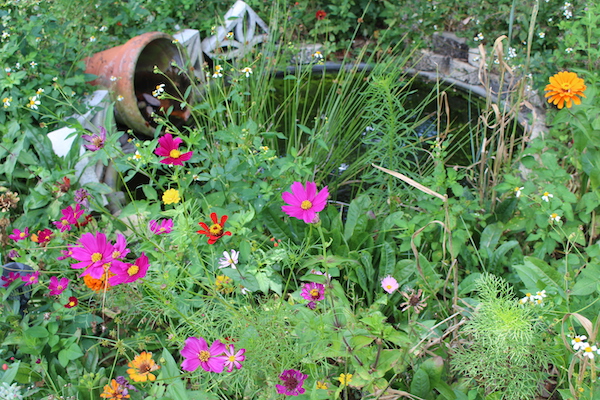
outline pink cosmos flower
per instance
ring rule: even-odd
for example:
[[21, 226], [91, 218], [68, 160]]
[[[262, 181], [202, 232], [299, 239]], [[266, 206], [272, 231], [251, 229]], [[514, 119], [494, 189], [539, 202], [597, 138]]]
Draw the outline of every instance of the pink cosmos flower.
[[77, 203], [75, 207], [69, 206], [61, 211], [63, 217], [58, 221], [52, 223], [62, 232], [66, 231], [70, 231], [72, 224], [77, 224], [77, 220], [82, 216], [84, 211]]
[[21, 278], [21, 276], [19, 273], [15, 272], [9, 272], [9, 275], [7, 276], [1, 276], [0, 279], [1, 280], [5, 282], [2, 285], [2, 287], [8, 287], [16, 280]]
[[126, 248], [127, 246], [127, 242], [125, 237], [121, 234], [117, 234], [117, 238], [112, 255], [110, 256], [115, 260], [119, 259], [123, 259], [128, 253], [129, 255], [130, 250]]
[[151, 220], [148, 225], [151, 232], [158, 235], [162, 234], [166, 234], [171, 232], [173, 228], [173, 220], [171, 219], [164, 219], [160, 221], [160, 222], [156, 220]]
[[71, 257], [72, 253], [72, 250], [70, 249], [66, 250], [60, 250], [63, 255], [58, 257], [57, 256], [57, 260], [63, 260]]
[[183, 161], [187, 161], [192, 158], [193, 152], [191, 151], [186, 153], [182, 153], [177, 149], [183, 141], [180, 137], [173, 138], [171, 134], [167, 133], [160, 138], [158, 140], [159, 147], [153, 152], [159, 156], [167, 157], [159, 161], [160, 163], [176, 165], [183, 165]]
[[323, 284], [312, 282], [308, 283], [305, 283], [302, 290], [301, 295], [304, 299], [311, 301], [320, 301], [324, 299], [324, 295], [325, 287]]
[[329, 195], [328, 188], [324, 187], [320, 192], [316, 193], [316, 184], [313, 182], [307, 182], [305, 187], [299, 182], [294, 182], [291, 186], [292, 192], [284, 192], [282, 195], [282, 200], [289, 204], [282, 206], [282, 211], [291, 216], [302, 220], [306, 223], [314, 223], [318, 222], [318, 217], [317, 213], [324, 209]]
[[235, 353], [234, 344], [229, 344], [225, 350], [225, 355], [227, 359], [225, 363], [225, 367], [227, 367], [227, 372], [232, 372], [234, 365], [238, 369], [242, 368], [241, 362], [245, 361], [245, 356], [243, 355], [247, 349], [241, 349]]
[[23, 282], [25, 282], [25, 286], [31, 285], [35, 284], [39, 282], [39, 276], [40, 272], [39, 271], [35, 271], [35, 272], [28, 274], [25, 275], [20, 277]]
[[225, 364], [229, 357], [222, 356], [226, 348], [225, 344], [216, 339], [209, 348], [204, 338], [190, 337], [186, 339], [184, 347], [181, 351], [181, 355], [186, 358], [182, 363], [182, 369], [186, 371], [194, 371], [200, 366], [206, 371], [219, 373], [223, 372]]
[[124, 283], [131, 283], [146, 276], [147, 271], [149, 267], [148, 257], [143, 252], [141, 255], [133, 264], [121, 262], [114, 262], [111, 266], [111, 272], [115, 274], [109, 278], [109, 284], [113, 286]]
[[61, 294], [68, 286], [70, 281], [68, 278], [64, 277], [59, 280], [56, 276], [52, 276], [50, 279], [49, 288], [49, 295], [52, 296], [56, 296]]
[[395, 278], [394, 278], [390, 275], [386, 276], [383, 280], [382, 278], [381, 284], [382, 288], [387, 292], [391, 294], [399, 288], [399, 285]]
[[22, 231], [18, 229], [13, 229], [13, 233], [7, 237], [16, 241], [25, 240], [29, 235], [29, 231], [27, 226], [24, 231]]
[[104, 127], [100, 127], [100, 132], [97, 134], [88, 135], [84, 135], [81, 137], [89, 143], [89, 144], [84, 145], [88, 150], [93, 151], [97, 151], [103, 148], [106, 140], [106, 130]]
[[291, 369], [289, 370], [285, 370], [279, 377], [283, 384], [279, 385], [280, 384], [275, 385], [278, 393], [283, 394], [290, 396], [297, 396], [304, 393], [306, 389], [302, 388], [305, 379], [308, 378], [308, 375], [304, 374], [297, 370]]
[[80, 276], [88, 275], [96, 279], [100, 279], [103, 275], [105, 271], [104, 264], [110, 264], [113, 260], [112, 256], [115, 249], [113, 245], [107, 241], [106, 235], [102, 233], [97, 233], [96, 236], [89, 232], [82, 235], [78, 242], [82, 247], [70, 246], [69, 249], [72, 252], [71, 257], [80, 262], [71, 264], [72, 268], [76, 269], [87, 268]]

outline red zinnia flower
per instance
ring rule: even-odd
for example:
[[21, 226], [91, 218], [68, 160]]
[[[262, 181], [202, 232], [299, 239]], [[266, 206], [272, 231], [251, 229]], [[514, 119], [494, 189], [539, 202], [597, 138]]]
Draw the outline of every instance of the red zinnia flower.
[[180, 137], [175, 138], [170, 134], [166, 134], [158, 139], [159, 147], [153, 152], [159, 156], [167, 157], [159, 161], [160, 163], [176, 165], [183, 165], [183, 162], [188, 160], [192, 157], [193, 153], [192, 151], [186, 153], [182, 153], [177, 149], [183, 141]]
[[319, 20], [324, 20], [327, 15], [327, 13], [323, 10], [318, 10], [315, 15], [316, 19]]
[[224, 226], [229, 216], [223, 215], [219, 224], [217, 214], [213, 212], [210, 216], [213, 222], [213, 223], [210, 227], [203, 222], [199, 222], [199, 224], [204, 230], [198, 230], [197, 233], [205, 235], [209, 237], [208, 244], [213, 244], [217, 242], [221, 237], [226, 235], [231, 237], [231, 232], [228, 231], [224, 232]]
[[69, 300], [68, 303], [63, 306], [66, 308], [72, 308], [78, 305], [78, 300], [76, 297], [72, 296], [68, 298], [70, 299]]

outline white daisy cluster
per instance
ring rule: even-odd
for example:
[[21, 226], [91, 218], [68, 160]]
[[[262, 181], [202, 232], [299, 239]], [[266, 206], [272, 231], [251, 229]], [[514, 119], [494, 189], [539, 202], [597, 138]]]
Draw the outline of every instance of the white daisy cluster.
[[533, 295], [530, 293], [526, 293], [525, 297], [519, 300], [519, 303], [524, 305], [529, 303], [537, 305], [543, 305], [543, 300], [546, 296], [547, 297], [545, 289], [541, 291], [537, 291], [535, 295]]
[[583, 353], [583, 357], [587, 357], [594, 360], [595, 355], [594, 353], [600, 354], [600, 352], [596, 345], [590, 345], [587, 341], [587, 336], [583, 335], [578, 335], [573, 338], [571, 342], [574, 351]]

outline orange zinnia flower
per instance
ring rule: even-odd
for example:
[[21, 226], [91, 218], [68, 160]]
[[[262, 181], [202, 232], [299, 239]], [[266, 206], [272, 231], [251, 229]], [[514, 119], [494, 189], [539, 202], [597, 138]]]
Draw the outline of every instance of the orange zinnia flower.
[[587, 97], [582, 93], [587, 89], [583, 79], [578, 77], [576, 73], [572, 72], [562, 71], [549, 78], [550, 83], [545, 88], [546, 93], [545, 97], [549, 97], [548, 102], [555, 105], [561, 110], [566, 103], [567, 109], [571, 107], [573, 103], [578, 105], [581, 103], [581, 99], [576, 96]]
[[139, 382], [153, 381], [157, 378], [151, 373], [157, 370], [161, 367], [156, 364], [152, 358], [152, 352], [143, 352], [136, 356], [132, 361], [127, 364], [131, 368], [126, 371], [134, 382]]

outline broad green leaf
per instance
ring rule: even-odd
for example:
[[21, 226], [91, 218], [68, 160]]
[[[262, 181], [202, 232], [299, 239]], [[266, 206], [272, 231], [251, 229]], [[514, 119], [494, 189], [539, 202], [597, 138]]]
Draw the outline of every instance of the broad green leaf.
[[410, 386], [410, 393], [423, 399], [432, 399], [432, 394], [431, 387], [428, 374], [424, 370], [419, 368], [414, 374]]
[[534, 257], [525, 257], [523, 265], [515, 265], [513, 266], [526, 288], [531, 289], [535, 288], [544, 289], [549, 287], [555, 289], [561, 296], [565, 297], [565, 294], [561, 284], [562, 280], [562, 275], [556, 271], [557, 270], [544, 262], [544, 261]]

